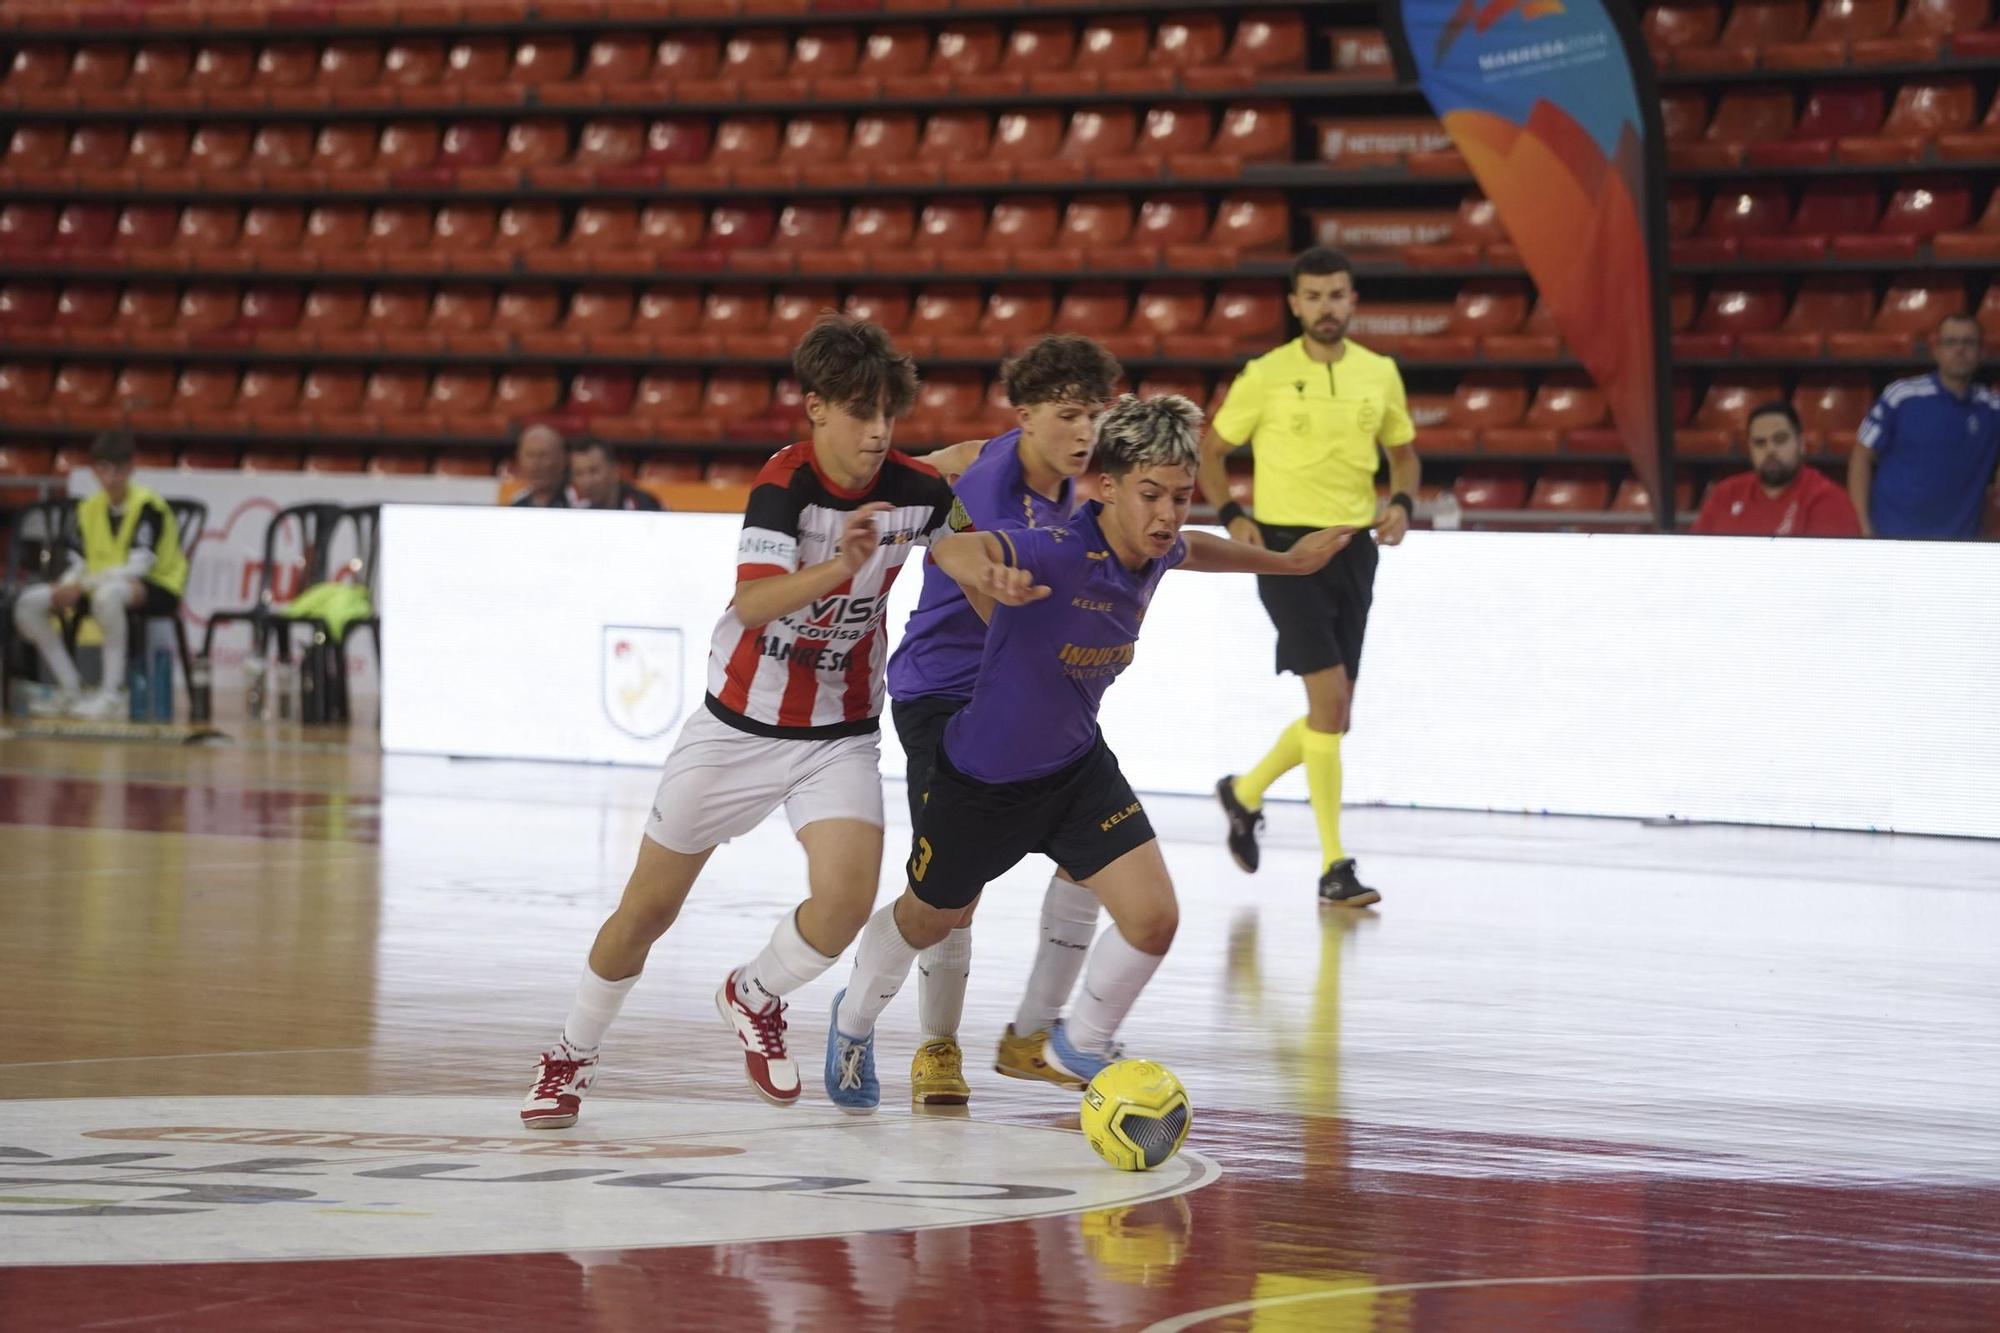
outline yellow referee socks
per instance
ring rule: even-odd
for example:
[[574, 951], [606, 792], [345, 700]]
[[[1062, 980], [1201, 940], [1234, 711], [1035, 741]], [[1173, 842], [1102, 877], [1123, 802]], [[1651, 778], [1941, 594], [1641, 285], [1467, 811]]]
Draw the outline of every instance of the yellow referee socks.
[[1323, 871], [1345, 857], [1340, 834], [1342, 771], [1340, 749], [1343, 733], [1326, 733], [1305, 728], [1301, 723], [1300, 729], [1310, 800], [1323, 852]]
[[1235, 779], [1234, 792], [1237, 800], [1249, 811], [1260, 810], [1264, 792], [1283, 775], [1304, 761], [1304, 752], [1301, 739], [1306, 731], [1306, 718], [1300, 717], [1282, 731], [1275, 745], [1255, 767]]

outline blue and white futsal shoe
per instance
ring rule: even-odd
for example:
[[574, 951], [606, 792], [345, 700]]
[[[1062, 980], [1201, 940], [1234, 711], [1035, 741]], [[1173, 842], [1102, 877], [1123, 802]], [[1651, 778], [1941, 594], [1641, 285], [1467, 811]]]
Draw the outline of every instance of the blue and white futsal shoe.
[[1057, 1019], [1049, 1030], [1042, 1057], [1053, 1073], [1060, 1075], [1063, 1082], [1072, 1082], [1075, 1088], [1083, 1088], [1100, 1072], [1122, 1056], [1118, 1049], [1105, 1056], [1081, 1050], [1070, 1041], [1064, 1019]]
[[838, 1025], [838, 1010], [845, 993], [844, 988], [834, 999], [829, 1024], [824, 1076], [826, 1094], [836, 1107], [851, 1114], [873, 1113], [880, 1105], [880, 1089], [875, 1067], [873, 1033], [863, 1039], [852, 1039], [840, 1033]]

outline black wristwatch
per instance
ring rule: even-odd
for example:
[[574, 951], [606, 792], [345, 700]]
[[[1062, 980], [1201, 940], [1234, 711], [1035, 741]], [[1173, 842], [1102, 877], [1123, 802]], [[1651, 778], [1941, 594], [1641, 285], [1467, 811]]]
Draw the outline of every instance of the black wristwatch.
[[1242, 505], [1232, 499], [1219, 506], [1217, 512], [1220, 523], [1226, 528], [1236, 519], [1249, 517]]
[[1392, 506], [1400, 506], [1405, 510], [1406, 520], [1414, 521], [1414, 505], [1410, 496], [1403, 492], [1396, 492], [1388, 499], [1388, 504]]

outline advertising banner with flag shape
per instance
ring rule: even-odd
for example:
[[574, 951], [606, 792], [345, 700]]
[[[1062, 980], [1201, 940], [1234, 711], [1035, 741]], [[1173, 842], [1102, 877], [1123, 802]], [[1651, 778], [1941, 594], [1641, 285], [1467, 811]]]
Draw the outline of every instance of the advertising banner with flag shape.
[[1672, 434], [1664, 138], [1653, 71], [1630, 8], [1617, 0], [1383, 0], [1384, 26], [1402, 78], [1417, 82], [1497, 212], [1557, 329], [1606, 397], [1616, 426], [1664, 526], [1672, 524]]

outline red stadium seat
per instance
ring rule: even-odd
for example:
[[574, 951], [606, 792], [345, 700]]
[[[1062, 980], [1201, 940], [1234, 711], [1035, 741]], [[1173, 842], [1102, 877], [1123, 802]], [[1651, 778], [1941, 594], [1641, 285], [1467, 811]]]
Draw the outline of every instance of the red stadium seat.
[[298, 410], [303, 374], [297, 367], [265, 365], [245, 367], [236, 399], [236, 406], [246, 416], [253, 420], [289, 417]]
[[986, 112], [975, 110], [938, 110], [927, 119], [916, 153], [917, 161], [942, 169], [951, 164], [980, 161], [988, 151], [992, 138], [992, 123]]
[[384, 53], [382, 67], [382, 81], [394, 89], [415, 90], [428, 88], [443, 82], [447, 61], [446, 50], [442, 41], [434, 38], [398, 38], [390, 43]]
[[1729, 16], [1715, 42], [1707, 47], [1681, 49], [1674, 54], [1675, 69], [1706, 73], [1744, 71], [1754, 68], [1762, 49], [1799, 41], [1807, 30], [1811, 12], [1806, 0], [1740, 0], [1730, 7]]
[[790, 77], [814, 80], [844, 77], [853, 73], [860, 58], [861, 45], [859, 35], [850, 28], [808, 28], [800, 31], [793, 41], [790, 61], [784, 72]]
[[1958, 276], [1941, 277], [1918, 274], [1893, 279], [1867, 331], [1830, 334], [1827, 341], [1830, 356], [1853, 359], [1882, 359], [1913, 354], [1920, 338], [1927, 338], [1945, 316], [1966, 310], [1966, 293]]
[[1972, 203], [1967, 182], [1961, 178], [1939, 178], [1904, 182], [1891, 196], [1877, 225], [1881, 234], [1927, 238], [1941, 231], [1952, 231], [1966, 227], [1972, 221]]
[[1751, 87], [1729, 87], [1721, 93], [1713, 116], [1700, 143], [1669, 146], [1669, 159], [1675, 166], [1688, 168], [1725, 167], [1741, 164], [1752, 145], [1776, 143], [1790, 138], [1795, 122], [1792, 94], [1787, 88]]
[[1052, 196], [1018, 195], [1001, 198], [994, 206], [987, 229], [987, 243], [994, 248], [1008, 251], [1039, 250], [1053, 246], [1058, 228], [1057, 202]]
[[126, 86], [139, 93], [146, 102], [156, 104], [162, 96], [182, 89], [188, 80], [192, 69], [193, 51], [186, 43], [176, 41], [156, 42], [142, 42], [133, 51]]
[[406, 368], [378, 368], [367, 377], [362, 406], [368, 414], [400, 423], [417, 418], [423, 413], [428, 395], [429, 377], [423, 370]]
[[1154, 36], [1152, 63], [1168, 69], [1198, 69], [1221, 64], [1226, 47], [1222, 18], [1217, 14], [1192, 11], [1161, 14]]
[[1518, 510], [1525, 507], [1528, 494], [1525, 478], [1518, 471], [1502, 470], [1490, 467], [1461, 474], [1453, 484], [1452, 493], [1464, 510]]
[[1608, 509], [1612, 496], [1611, 484], [1601, 471], [1593, 469], [1553, 468], [1545, 471], [1538, 477], [1530, 494], [1527, 507], [1532, 510], [1569, 514], [1582, 513], [1600, 513]]
[[1720, 357], [1728, 355], [1739, 337], [1747, 334], [1768, 332], [1777, 328], [1787, 314], [1783, 284], [1775, 278], [1733, 278], [1719, 281], [1712, 286], [1693, 327], [1694, 338], [1703, 340], [1701, 344], [1684, 351], [1682, 341], [1676, 340], [1676, 355]]
[[721, 68], [722, 52], [720, 37], [715, 32], [699, 31], [668, 32], [662, 36], [655, 50], [653, 77], [676, 85], [697, 84], [715, 80]]
[[915, 244], [918, 253], [942, 265], [949, 264], [951, 256], [966, 256], [977, 267], [986, 267], [990, 262], [982, 251], [989, 227], [985, 205], [979, 199], [946, 197], [931, 200], [925, 206], [918, 220]]
[[58, 216], [54, 240], [57, 245], [71, 252], [108, 250], [114, 243], [117, 232], [118, 215], [114, 207], [108, 204], [72, 203], [64, 206]]
[[552, 285], [533, 284], [507, 287], [497, 296], [493, 325], [494, 330], [519, 337], [547, 332], [555, 326], [560, 307], [559, 291]]
[[1248, 13], [1239, 19], [1229, 50], [1219, 63], [1228, 66], [1268, 71], [1303, 69], [1306, 58], [1306, 43], [1304, 17], [1296, 12]]
[[511, 44], [505, 37], [481, 36], [460, 39], [452, 45], [447, 55], [442, 81], [448, 85], [463, 88], [491, 89], [508, 84], [512, 60]]
[[1675, 54], [1684, 49], [1713, 47], [1721, 30], [1721, 5], [1715, 0], [1663, 0], [1645, 8], [1641, 16], [1641, 31], [1645, 41], [1661, 68], [1671, 68]]
[[555, 408], [560, 399], [561, 385], [560, 377], [550, 369], [514, 367], [503, 372], [496, 383], [493, 407], [514, 421], [546, 414]]
[[1850, 43], [1881, 37], [1889, 33], [1897, 18], [1897, 0], [1821, 0], [1812, 22], [1801, 41], [1768, 46], [1760, 54], [1761, 63], [1770, 68], [1828, 68], [1845, 63]]
[[1938, 258], [1948, 260], [2000, 258], [2000, 189], [1995, 189], [1978, 223], [1970, 229], [1942, 232], [1932, 238], [1932, 248]]
[[[900, 95], [912, 93], [938, 95], [950, 86], [944, 80], [924, 77], [932, 59], [931, 34], [927, 28], [913, 25], [886, 25], [869, 31], [858, 65], [854, 71], [855, 76]], [[825, 94], [830, 86], [820, 78], [815, 87]]]
[[978, 324], [981, 308], [979, 290], [975, 286], [956, 284], [938, 284], [922, 288], [914, 303], [908, 331], [912, 341], [933, 339], [940, 336], [959, 336], [971, 334]]
[[1855, 41], [1851, 55], [1858, 64], [1920, 64], [1936, 59], [1944, 39], [1952, 35], [1970, 33], [1986, 25], [1990, 14], [1990, 0], [1909, 0], [1895, 29], [1887, 36]]
[[1779, 380], [1775, 376], [1752, 373], [1717, 375], [1710, 384], [1696, 411], [1691, 428], [1676, 431], [1675, 452], [1688, 457], [1720, 457], [1739, 452], [1750, 412], [1757, 406], [1783, 396]]
[[1828, 453], [1843, 457], [1851, 453], [1859, 426], [1876, 397], [1870, 378], [1864, 371], [1810, 371], [1801, 376], [1790, 400], [1800, 417], [1808, 451], [1812, 453]]
[[876, 324], [892, 335], [901, 334], [909, 322], [912, 306], [911, 292], [903, 286], [862, 286], [851, 289], [841, 307], [848, 315]]
[[273, 105], [282, 105], [284, 95], [309, 88], [318, 78], [321, 49], [317, 42], [283, 40], [268, 42], [259, 50], [254, 68], [253, 81], [273, 99]]
[[1885, 121], [1876, 129], [1860, 131], [1840, 139], [1839, 152], [1842, 161], [1869, 164], [1893, 164], [1919, 161], [1927, 147], [1945, 135], [1964, 132], [1971, 127], [1978, 110], [1975, 89], [1970, 77], [1914, 81], [1901, 86]]
[[511, 203], [502, 210], [497, 221], [498, 245], [502, 250], [516, 253], [553, 248], [559, 244], [563, 228], [562, 214], [556, 203]]
[[1872, 278], [1864, 274], [1820, 274], [1805, 278], [1782, 323], [1774, 331], [1744, 332], [1737, 343], [1744, 355], [1757, 358], [1811, 358], [1820, 355], [1829, 334], [1859, 331], [1867, 326], [1875, 308]]
[[[934, 48], [931, 71], [959, 81], [962, 88], [971, 91], [964, 81], [989, 75], [998, 68], [1004, 47], [998, 25], [990, 22], [952, 21], [939, 28]], [[1019, 91], [1022, 85], [1016, 83], [1003, 91]]]
[[1838, 84], [1816, 87], [1808, 94], [1804, 111], [1786, 139], [1752, 144], [1746, 151], [1746, 160], [1753, 165], [1809, 165], [1831, 161], [1836, 143], [1843, 140], [1876, 134], [1883, 126], [1886, 102], [1882, 88], [1875, 85]]
[[383, 77], [384, 53], [381, 44], [372, 38], [330, 40], [319, 50], [317, 81], [337, 102], [346, 99], [361, 90], [375, 90]]
[[905, 112], [862, 114], [854, 123], [848, 158], [849, 169], [863, 169], [869, 179], [892, 184], [920, 184], [937, 179], [936, 169], [920, 164], [917, 158], [919, 130], [916, 115]]

